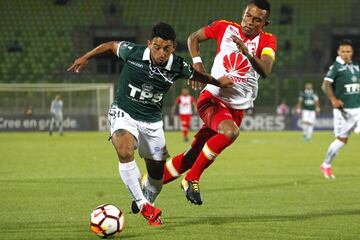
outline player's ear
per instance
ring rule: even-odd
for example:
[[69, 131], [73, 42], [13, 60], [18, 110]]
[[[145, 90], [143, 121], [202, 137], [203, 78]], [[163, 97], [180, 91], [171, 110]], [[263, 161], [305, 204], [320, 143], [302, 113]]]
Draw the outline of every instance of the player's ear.
[[147, 46], [150, 48], [152, 44], [152, 41], [151, 40], [147, 40]]

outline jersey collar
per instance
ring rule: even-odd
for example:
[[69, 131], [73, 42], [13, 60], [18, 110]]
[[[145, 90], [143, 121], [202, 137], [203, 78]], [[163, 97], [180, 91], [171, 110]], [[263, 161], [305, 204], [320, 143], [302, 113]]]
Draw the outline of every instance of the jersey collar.
[[304, 89], [306, 90], [304, 92], [307, 94], [312, 94], [313, 92], [313, 90]]
[[[151, 61], [150, 58], [150, 49], [147, 47], [144, 52], [142, 60], [145, 61]], [[173, 61], [173, 54], [171, 54], [168, 61], [167, 62], [167, 63], [165, 67], [166, 70], [170, 71], [171, 69], [171, 68]]]
[[[337, 56], [336, 59], [336, 61], [343, 65], [345, 65], [346, 64], [344, 60], [339, 56]], [[348, 63], [350, 64], [353, 62]]]

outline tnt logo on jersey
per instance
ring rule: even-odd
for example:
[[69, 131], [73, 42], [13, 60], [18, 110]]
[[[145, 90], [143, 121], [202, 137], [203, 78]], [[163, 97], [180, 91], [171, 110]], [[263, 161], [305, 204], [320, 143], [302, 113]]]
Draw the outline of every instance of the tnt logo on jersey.
[[233, 81], [244, 79], [240, 77], [243, 77], [250, 69], [250, 64], [247, 58], [243, 56], [244, 55], [240, 53], [238, 54], [237, 54], [233, 52], [228, 55], [223, 56], [223, 65], [228, 75], [234, 78]]

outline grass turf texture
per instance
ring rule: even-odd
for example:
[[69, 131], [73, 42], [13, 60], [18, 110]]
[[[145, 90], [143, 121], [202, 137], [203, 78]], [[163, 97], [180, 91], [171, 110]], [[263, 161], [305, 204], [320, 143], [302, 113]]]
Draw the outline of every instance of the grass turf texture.
[[[156, 205], [163, 210], [163, 220], [165, 225], [159, 228], [150, 227], [141, 216], [130, 214], [130, 196], [118, 176], [117, 158], [112, 146], [107, 140], [107, 133], [72, 133], [66, 132], [64, 138], [57, 135], [50, 137], [45, 133], [0, 133], [0, 239], [99, 239], [89, 231], [89, 216], [92, 209], [103, 203], [112, 203], [124, 210], [126, 225], [120, 239], [187, 239], [323, 239], [358, 239], [360, 235], [360, 159], [359, 155], [360, 135], [352, 135], [348, 144], [335, 159], [334, 170], [337, 180], [325, 180], [318, 168], [333, 137], [331, 132], [316, 132], [312, 143], [302, 142], [301, 132], [242, 132], [236, 143], [227, 149], [223, 153], [202, 177], [200, 185], [204, 202], [202, 206], [191, 205], [180, 190], [180, 179], [164, 187]], [[168, 149], [173, 156], [187, 148], [179, 132], [166, 133]], [[137, 161], [144, 173], [144, 161], [137, 157]]]

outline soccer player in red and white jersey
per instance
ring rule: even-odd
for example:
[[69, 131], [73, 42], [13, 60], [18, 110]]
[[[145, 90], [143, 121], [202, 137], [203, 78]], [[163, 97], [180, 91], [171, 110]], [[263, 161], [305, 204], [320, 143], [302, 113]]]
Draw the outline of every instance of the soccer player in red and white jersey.
[[196, 109], [196, 107], [194, 97], [189, 94], [189, 89], [185, 87], [181, 90], [181, 95], [176, 98], [175, 104], [173, 110], [174, 113], [177, 106], [178, 107], [179, 119], [180, 117], [181, 124], [181, 128], [184, 141], [186, 142], [189, 140], [188, 137], [188, 132], [190, 127], [191, 117], [192, 119], [193, 108]]
[[164, 183], [171, 181], [190, 169], [183, 180], [181, 186], [188, 200], [197, 205], [202, 204], [199, 186], [199, 180], [202, 173], [224, 149], [233, 143], [239, 134], [239, 129], [245, 110], [252, 107], [258, 91], [258, 80], [260, 76], [266, 78], [271, 72], [275, 58], [276, 46], [276, 37], [272, 34], [264, 32], [264, 27], [269, 24], [270, 6], [268, 0], [252, 0], [248, 4], [243, 14], [241, 24], [231, 22], [223, 20], [217, 20], [210, 25], [202, 28], [190, 35], [188, 39], [188, 45], [190, 53], [193, 58], [194, 66], [199, 71], [205, 72], [200, 55], [200, 43], [213, 38], [217, 43], [217, 51], [210, 74], [216, 78], [226, 75], [233, 79], [236, 84], [231, 88], [223, 89], [213, 86], [207, 85], [201, 93], [197, 102], [198, 113], [204, 123], [202, 127], [197, 133], [189, 149], [169, 160], [165, 166]]

